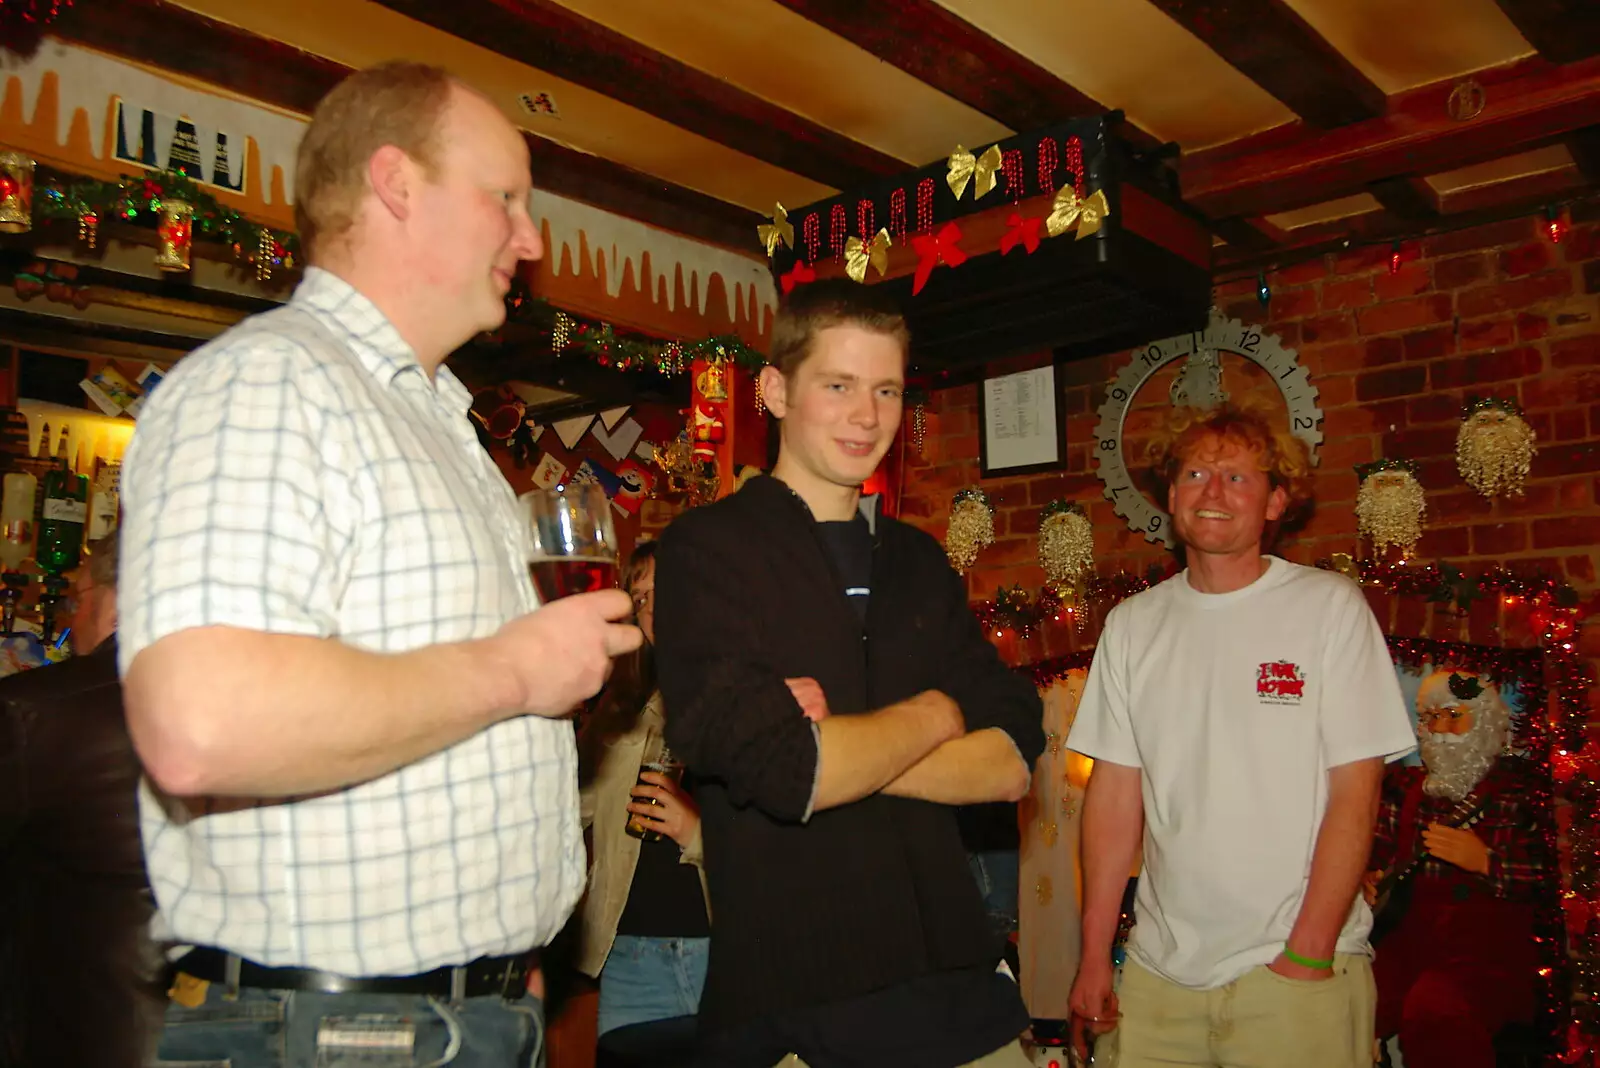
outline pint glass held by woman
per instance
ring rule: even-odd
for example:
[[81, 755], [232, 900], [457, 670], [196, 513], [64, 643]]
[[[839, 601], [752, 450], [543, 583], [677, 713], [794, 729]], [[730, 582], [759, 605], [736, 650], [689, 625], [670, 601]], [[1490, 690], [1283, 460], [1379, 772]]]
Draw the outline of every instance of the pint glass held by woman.
[[550, 489], [534, 491], [522, 497], [530, 525], [530, 572], [542, 602], [548, 602], [573, 594], [612, 588], [616, 581], [616, 542], [609, 501], [601, 487], [594, 484], [562, 484]]

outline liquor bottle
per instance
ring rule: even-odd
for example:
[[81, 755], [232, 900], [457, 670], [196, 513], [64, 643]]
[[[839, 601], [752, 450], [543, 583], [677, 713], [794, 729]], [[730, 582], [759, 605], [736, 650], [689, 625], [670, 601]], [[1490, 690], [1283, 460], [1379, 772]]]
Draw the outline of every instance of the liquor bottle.
[[43, 510], [39, 526], [36, 558], [41, 570], [60, 574], [77, 567], [80, 562], [85, 523], [87, 518], [88, 482], [86, 477], [73, 473], [63, 458], [61, 466], [48, 472], [43, 481]]

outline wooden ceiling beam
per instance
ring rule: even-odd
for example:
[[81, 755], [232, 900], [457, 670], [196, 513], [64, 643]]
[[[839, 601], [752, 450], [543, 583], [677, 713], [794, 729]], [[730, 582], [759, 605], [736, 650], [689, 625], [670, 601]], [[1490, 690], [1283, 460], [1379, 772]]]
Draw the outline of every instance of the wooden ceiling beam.
[[[785, 7], [956, 100], [1020, 133], [1079, 117], [1101, 114], [1111, 109], [972, 25], [934, 0], [776, 0]], [[1138, 149], [1147, 150], [1160, 145], [1159, 139], [1125, 122], [1121, 133]]]
[[1396, 96], [1384, 116], [1329, 131], [1305, 131], [1303, 136], [1276, 141], [1256, 153], [1223, 148], [1187, 156], [1180, 165], [1186, 201], [1212, 218], [1279, 213], [1362, 192], [1375, 182], [1400, 176], [1438, 173], [1537, 147], [1593, 124], [1600, 111], [1600, 57], [1558, 67], [1540, 62], [1515, 64], [1504, 76], [1481, 73], [1477, 77], [1487, 90], [1483, 112], [1466, 122], [1451, 119], [1446, 104], [1455, 84], [1444, 81]]
[[1386, 94], [1283, 0], [1150, 0], [1157, 7], [1255, 83], [1291, 109], [1307, 123], [1322, 128], [1338, 127], [1383, 115], [1386, 104]]
[[914, 165], [874, 149], [688, 65], [549, 0], [377, 0], [384, 7], [499, 54], [590, 89], [752, 157], [840, 190], [909, 170]]
[[1570, 63], [1600, 54], [1600, 6], [1592, 0], [1496, 0], [1497, 4], [1527, 41], [1546, 59], [1554, 63]]
[[1597, 185], [1582, 178], [1574, 168], [1565, 168], [1460, 191], [1440, 197], [1441, 216], [1426, 224], [1381, 210], [1291, 229], [1284, 247], [1263, 254], [1244, 250], [1219, 249], [1215, 270], [1219, 274], [1273, 267], [1280, 263], [1298, 261], [1325, 252], [1338, 253], [1351, 244], [1375, 244], [1493, 223], [1508, 217], [1537, 214], [1549, 201], [1591, 194]]
[[1265, 252], [1279, 247], [1285, 243], [1288, 233], [1263, 218], [1249, 218], [1238, 217], [1215, 220], [1209, 226], [1210, 231], [1236, 250], [1246, 250], [1252, 252]]
[[1415, 221], [1423, 221], [1437, 218], [1439, 214], [1439, 196], [1423, 178], [1401, 176], [1373, 182], [1368, 187], [1368, 191], [1388, 211], [1397, 218]]
[[[351, 72], [352, 68], [198, 14], [163, 0], [96, 0], [91, 4], [78, 4], [51, 31], [64, 39], [230, 90], [250, 98], [300, 114], [310, 114], [321, 97]], [[534, 186], [685, 236], [745, 251], [754, 246], [754, 227], [763, 220], [757, 213], [524, 131], [530, 152]]]

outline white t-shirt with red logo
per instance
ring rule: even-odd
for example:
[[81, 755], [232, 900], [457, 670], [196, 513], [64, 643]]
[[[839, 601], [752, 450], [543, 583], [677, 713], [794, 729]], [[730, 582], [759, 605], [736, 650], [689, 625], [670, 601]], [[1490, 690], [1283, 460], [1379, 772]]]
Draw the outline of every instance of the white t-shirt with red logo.
[[[1203, 594], [1190, 587], [1186, 571], [1118, 605], [1107, 618], [1067, 746], [1092, 758], [1141, 769], [1145, 830], [1130, 954], [1145, 967], [1185, 987], [1210, 988], [1226, 984], [1280, 954], [1301, 906], [1328, 794], [1328, 769], [1364, 758], [1396, 759], [1415, 748], [1415, 734], [1382, 633], [1359, 587], [1338, 574], [1270, 558], [1267, 572], [1250, 586], [1225, 594]], [[1358, 895], [1337, 944], [1340, 952], [1365, 953], [1371, 911]]]

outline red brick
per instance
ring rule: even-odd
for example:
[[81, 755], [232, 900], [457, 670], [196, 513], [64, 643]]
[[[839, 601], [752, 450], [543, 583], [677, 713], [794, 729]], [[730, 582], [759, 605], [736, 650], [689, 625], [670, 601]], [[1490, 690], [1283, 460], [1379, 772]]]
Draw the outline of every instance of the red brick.
[[1455, 353], [1456, 347], [1456, 332], [1452, 326], [1445, 325], [1404, 335], [1404, 358], [1409, 361], [1434, 359]]
[[1422, 539], [1418, 543], [1418, 558], [1428, 560], [1469, 555], [1470, 537], [1466, 528], [1455, 527], [1439, 529], [1425, 529]]
[[1564, 259], [1568, 262], [1581, 262], [1600, 256], [1600, 226], [1576, 226], [1569, 234], [1565, 243]]
[[1553, 368], [1563, 368], [1600, 365], [1600, 334], [1589, 335], [1553, 342], [1550, 347], [1551, 363]]
[[1492, 285], [1478, 287], [1461, 292], [1458, 297], [1458, 312], [1464, 318], [1473, 318], [1526, 307], [1548, 300], [1570, 295], [1572, 291], [1571, 272], [1559, 271], [1525, 277]]
[[1471, 550], [1474, 555], [1496, 555], [1523, 551], [1527, 548], [1528, 530], [1526, 523], [1502, 523], [1504, 524], [1482, 525], [1471, 527]]
[[1522, 405], [1528, 410], [1554, 410], [1574, 404], [1588, 404], [1600, 400], [1600, 370], [1580, 369], [1568, 369], [1562, 373], [1547, 374], [1536, 380], [1521, 383]]
[[1592, 480], [1579, 478], [1566, 481], [1560, 484], [1559, 495], [1561, 511], [1572, 513], [1586, 510], [1595, 502], [1591, 492]]
[[1522, 341], [1538, 340], [1549, 334], [1549, 321], [1546, 316], [1525, 312], [1518, 315], [1516, 322], [1517, 338]]
[[1366, 342], [1364, 361], [1364, 367], [1379, 367], [1399, 363], [1406, 355], [1404, 340], [1398, 337], [1382, 337]]
[[1586, 437], [1587, 421], [1585, 413], [1582, 409], [1568, 409], [1554, 412], [1553, 438], [1557, 441], [1573, 441]]
[[1573, 516], [1536, 520], [1532, 522], [1533, 545], [1534, 549], [1547, 549], [1571, 547], [1584, 547], [1600, 545], [1600, 515]]
[[1462, 398], [1457, 392], [1433, 392], [1410, 399], [1407, 403], [1407, 422], [1413, 425], [1444, 422], [1456, 423], [1461, 417], [1463, 402]]
[[1537, 273], [1551, 267], [1555, 261], [1554, 248], [1548, 240], [1543, 238], [1537, 238], [1532, 242], [1512, 248], [1502, 250], [1497, 257], [1497, 265], [1500, 274], [1506, 277], [1518, 277]]
[[1469, 352], [1507, 347], [1515, 343], [1516, 337], [1515, 325], [1512, 319], [1502, 318], [1500, 319], [1485, 319], [1460, 323], [1457, 331], [1460, 351]]
[[1436, 288], [1440, 290], [1456, 289], [1486, 279], [1489, 275], [1489, 259], [1486, 255], [1479, 253], [1435, 261], [1433, 271]]
[[1378, 450], [1373, 437], [1365, 435], [1358, 435], [1326, 439], [1318, 451], [1319, 466], [1323, 471], [1353, 467], [1358, 464], [1370, 462], [1378, 458]]
[[1444, 389], [1476, 386], [1482, 383], [1503, 381], [1536, 374], [1542, 369], [1542, 358], [1537, 349], [1526, 347], [1468, 356], [1454, 357], [1436, 361], [1429, 365], [1430, 386], [1435, 389]]
[[1474, 490], [1451, 490], [1449, 491], [1429, 493], [1427, 500], [1428, 514], [1434, 522], [1443, 522], [1482, 517], [1488, 512], [1488, 503]]
[[1322, 346], [1302, 352], [1301, 361], [1309, 370], [1314, 383], [1319, 376], [1361, 370], [1366, 367], [1366, 345], [1361, 342]]
[[1388, 301], [1428, 293], [1433, 287], [1430, 267], [1427, 261], [1412, 261], [1403, 263], [1399, 272], [1385, 272], [1373, 277], [1374, 288], [1377, 301]]
[[1308, 345], [1347, 340], [1355, 336], [1355, 319], [1350, 313], [1336, 313], [1305, 319], [1300, 323], [1302, 343]]
[[1455, 457], [1447, 457], [1424, 458], [1418, 461], [1417, 479], [1425, 488], [1436, 489], [1460, 485], [1460, 478]]
[[1341, 253], [1336, 257], [1332, 272], [1335, 276], [1342, 276], [1369, 273], [1381, 267], [1387, 269], [1390, 257], [1390, 248], [1374, 245], [1357, 247]]
[[1364, 373], [1357, 377], [1357, 399], [1363, 402], [1401, 397], [1422, 392], [1427, 382], [1427, 370], [1424, 366], [1415, 365], [1388, 368]]
[[1324, 311], [1331, 311], [1365, 307], [1373, 302], [1373, 283], [1371, 277], [1358, 277], [1339, 281], [1329, 280], [1323, 284], [1321, 292], [1321, 306]]
[[1578, 443], [1541, 444], [1531, 466], [1530, 477], [1536, 478], [1600, 472], [1600, 442], [1591, 441]]
[[1531, 516], [1555, 514], [1561, 511], [1557, 488], [1549, 482], [1540, 483], [1535, 482], [1526, 485], [1522, 496], [1501, 497], [1496, 500], [1495, 507], [1500, 514], [1508, 516]]
[[1449, 321], [1452, 315], [1452, 298], [1442, 293], [1368, 307], [1357, 312], [1357, 321], [1360, 332], [1367, 335], [1394, 332]]
[[1234, 301], [1222, 306], [1222, 311], [1226, 317], [1238, 319], [1243, 323], [1249, 325], [1262, 325], [1266, 323], [1271, 314], [1268, 308], [1263, 307], [1257, 299], [1253, 297]]
[[1429, 259], [1473, 250], [1523, 243], [1535, 236], [1535, 227], [1532, 217], [1525, 217], [1465, 230], [1443, 234], [1424, 240], [1422, 248], [1423, 255]]
[[1456, 427], [1445, 426], [1441, 427], [1410, 428], [1384, 434], [1382, 441], [1383, 455], [1391, 457], [1401, 457], [1418, 460], [1435, 457], [1454, 455], [1457, 432]]
[[1280, 283], [1286, 286], [1307, 284], [1327, 277], [1328, 269], [1324, 258], [1318, 258], [1289, 266], [1275, 272], [1268, 279], [1274, 284]]
[[1564, 563], [1566, 573], [1569, 581], [1588, 584], [1593, 582], [1595, 578], [1594, 558], [1590, 556], [1568, 556]]
[[1318, 310], [1318, 300], [1315, 288], [1310, 286], [1296, 288], [1272, 289], [1270, 311], [1272, 320], [1285, 319], [1296, 319], [1313, 314]]
[[1355, 398], [1355, 383], [1353, 377], [1346, 375], [1312, 377], [1312, 384], [1319, 389], [1318, 403], [1325, 409], [1351, 404]]

